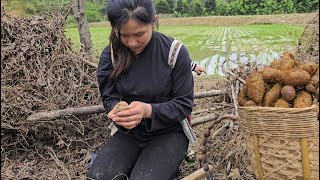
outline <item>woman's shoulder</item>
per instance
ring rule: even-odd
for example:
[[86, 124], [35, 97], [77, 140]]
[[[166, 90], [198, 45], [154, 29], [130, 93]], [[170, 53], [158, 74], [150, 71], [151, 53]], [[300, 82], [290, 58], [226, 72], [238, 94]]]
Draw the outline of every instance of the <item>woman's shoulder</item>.
[[106, 54], [107, 54], [111, 53], [111, 49], [110, 45], [108, 45], [102, 50], [101, 55]]
[[[166, 55], [165, 56], [170, 53], [170, 51], [172, 43], [175, 39], [160, 32], [155, 32], [156, 34], [155, 38], [156, 37], [158, 42], [162, 48], [162, 52]], [[187, 48], [182, 44], [180, 48], [179, 47], [179, 52], [177, 58], [186, 60], [190, 66], [190, 57]], [[182, 63], [184, 62], [179, 62], [179, 64]]]
[[112, 62], [111, 57], [111, 49], [110, 45], [109, 45], [105, 47], [102, 51], [100, 55], [99, 62], [99, 66], [102, 65], [108, 65], [108, 67], [111, 63]]
[[155, 34], [156, 39], [158, 39], [158, 42], [162, 44], [166, 45], [170, 47], [171, 44], [174, 40], [175, 39], [171, 37], [164, 34], [160, 32], [154, 32]]

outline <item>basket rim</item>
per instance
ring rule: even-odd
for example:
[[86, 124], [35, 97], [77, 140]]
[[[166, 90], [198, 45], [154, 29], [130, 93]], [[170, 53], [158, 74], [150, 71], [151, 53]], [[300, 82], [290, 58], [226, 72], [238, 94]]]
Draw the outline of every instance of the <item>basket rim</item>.
[[257, 106], [238, 106], [238, 109], [244, 109], [253, 110], [262, 109], [266, 110], [264, 109], [277, 110], [284, 110], [291, 111], [304, 110], [308, 110], [313, 109], [319, 107], [319, 101], [317, 104], [313, 104], [311, 107], [297, 108], [287, 108], [277, 107], [273, 107]]
[[[319, 137], [319, 123], [318, 118], [319, 114], [318, 110], [319, 106], [316, 104], [310, 107], [300, 108], [286, 108], [253, 106], [249, 107], [242, 107], [238, 109], [239, 116], [241, 119], [240, 124], [242, 129], [256, 135], [263, 135], [275, 137], [288, 137], [292, 138], [303, 137]], [[275, 115], [271, 115], [270, 113], [275, 113]], [[281, 121], [278, 121], [280, 117]], [[299, 121], [295, 120], [299, 118]]]

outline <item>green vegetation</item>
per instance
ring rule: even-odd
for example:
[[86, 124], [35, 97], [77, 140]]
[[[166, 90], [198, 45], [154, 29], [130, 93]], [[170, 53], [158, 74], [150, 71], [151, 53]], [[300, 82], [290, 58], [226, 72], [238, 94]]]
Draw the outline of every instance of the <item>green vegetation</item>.
[[[154, 0], [157, 12], [160, 17], [187, 17], [208, 16], [217, 15], [221, 16], [240, 15], [254, 15], [277, 14], [304, 13], [310, 13], [318, 10], [319, 0], [242, 0]], [[70, 1], [71, 0], [5, 0], [4, 1], [8, 10], [18, 15], [31, 15], [44, 12], [47, 13], [64, 10], [69, 7]], [[85, 11], [88, 22], [99, 22], [106, 19], [106, 0], [85, 0]], [[70, 23], [72, 23], [71, 19]]]
[[[295, 46], [303, 30], [303, 26], [293, 25], [255, 25], [227, 26], [224, 27], [220, 26], [161, 26], [158, 31], [170, 36], [183, 42], [184, 45], [188, 48], [191, 58], [197, 61], [216, 55], [224, 56], [227, 52], [250, 52], [250, 54], [256, 54], [262, 51], [265, 52], [270, 52], [272, 51], [279, 52], [290, 49]], [[90, 30], [94, 48], [98, 54], [99, 54], [108, 43], [108, 40], [110, 31], [110, 27], [91, 27]], [[76, 47], [80, 48], [80, 42], [77, 28], [66, 28], [66, 35], [71, 38]]]

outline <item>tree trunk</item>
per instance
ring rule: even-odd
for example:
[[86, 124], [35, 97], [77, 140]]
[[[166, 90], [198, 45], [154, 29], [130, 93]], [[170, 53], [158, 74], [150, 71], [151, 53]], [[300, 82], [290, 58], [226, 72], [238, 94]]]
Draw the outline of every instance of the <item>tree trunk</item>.
[[89, 29], [89, 25], [87, 21], [87, 19], [85, 15], [84, 2], [86, 0], [70, 0], [73, 14], [74, 17], [76, 22], [77, 22], [77, 26], [79, 33], [80, 38], [80, 42], [82, 46], [81, 48], [84, 50], [85, 54], [87, 60], [92, 62], [94, 61], [93, 50], [93, 45], [91, 39], [91, 35]]

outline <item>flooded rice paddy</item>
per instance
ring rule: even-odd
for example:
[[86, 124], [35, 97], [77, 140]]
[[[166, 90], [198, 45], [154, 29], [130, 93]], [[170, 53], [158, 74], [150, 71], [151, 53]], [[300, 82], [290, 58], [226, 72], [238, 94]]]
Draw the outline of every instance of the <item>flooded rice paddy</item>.
[[235, 67], [240, 63], [245, 63], [253, 61], [257, 62], [259, 64], [268, 64], [273, 60], [279, 58], [284, 51], [293, 51], [303, 30], [302, 26], [286, 25], [246, 25], [242, 26], [238, 26], [216, 27], [210, 26], [176, 27], [175, 31], [164, 31], [164, 33], [169, 34], [182, 41], [189, 51], [191, 59], [205, 68], [210, 75], [214, 74], [218, 74], [222, 75], [222, 72], [218, 65], [223, 63], [225, 67], [231, 68]]
[[[249, 25], [234, 25], [224, 26], [202, 25], [162, 26], [156, 31], [158, 31], [181, 41], [185, 46], [188, 49], [191, 59], [205, 68], [209, 75], [222, 74], [221, 69], [217, 67], [224, 62], [224, 66], [230, 68], [235, 67], [240, 63], [244, 63], [252, 61], [263, 64], [267, 64], [276, 59], [285, 51], [293, 51], [303, 31], [304, 27], [301, 25], [279, 24], [253, 24]], [[93, 28], [90, 28], [94, 48], [98, 55], [108, 43], [109, 34], [111, 29], [108, 27], [97, 27]], [[79, 37], [77, 28], [66, 28], [66, 35], [69, 36], [76, 46], [80, 47]]]

